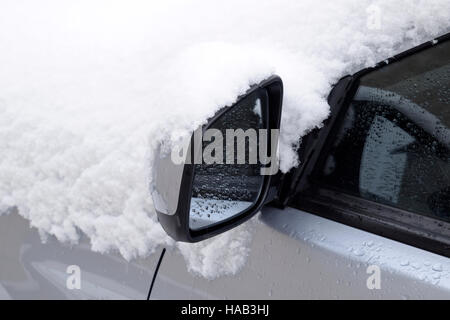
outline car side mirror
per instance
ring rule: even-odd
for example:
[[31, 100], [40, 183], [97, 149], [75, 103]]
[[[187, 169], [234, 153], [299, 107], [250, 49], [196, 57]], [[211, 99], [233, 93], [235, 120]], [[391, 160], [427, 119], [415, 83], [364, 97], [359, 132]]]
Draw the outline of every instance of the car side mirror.
[[188, 140], [163, 152], [161, 147], [154, 160], [151, 192], [158, 219], [167, 234], [177, 241], [196, 242], [209, 238], [233, 228], [254, 216], [264, 204], [273, 200], [277, 192], [277, 179], [272, 178], [278, 175], [278, 156], [277, 152], [283, 93], [283, 84], [279, 77], [274, 76], [254, 86], [233, 105], [222, 109], [203, 126], [197, 129]]

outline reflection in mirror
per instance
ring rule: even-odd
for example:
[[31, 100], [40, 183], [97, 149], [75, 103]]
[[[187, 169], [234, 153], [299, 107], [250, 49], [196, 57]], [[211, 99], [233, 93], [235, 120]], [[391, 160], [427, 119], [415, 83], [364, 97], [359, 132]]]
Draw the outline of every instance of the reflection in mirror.
[[265, 129], [267, 118], [264, 113], [264, 107], [267, 102], [267, 94], [265, 90], [258, 90], [227, 111], [209, 126], [203, 135], [203, 159], [202, 164], [195, 164], [189, 223], [190, 229], [197, 230], [209, 227], [243, 213], [252, 208], [260, 196], [264, 178], [261, 174], [261, 166], [258, 153], [258, 138], [260, 129]]

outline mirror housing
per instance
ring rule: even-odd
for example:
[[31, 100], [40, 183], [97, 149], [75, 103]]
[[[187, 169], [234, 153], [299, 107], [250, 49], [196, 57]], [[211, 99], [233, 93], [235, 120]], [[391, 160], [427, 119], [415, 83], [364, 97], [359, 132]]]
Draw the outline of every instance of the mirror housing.
[[[222, 116], [252, 95], [263, 95], [267, 97], [267, 103], [261, 104], [262, 112], [266, 117], [267, 130], [279, 130], [280, 126], [283, 94], [283, 87], [282, 80], [277, 76], [273, 76], [252, 87], [231, 106], [222, 109], [203, 126], [194, 131], [190, 139], [183, 144], [186, 151], [180, 157], [180, 152], [174, 148], [168, 152], [162, 152], [162, 145], [156, 153], [153, 165], [151, 192], [158, 219], [166, 233], [175, 240], [185, 242], [197, 242], [214, 236], [236, 227], [252, 217], [260, 210], [263, 205], [273, 200], [278, 191], [278, 162], [275, 172], [262, 176], [262, 188], [252, 206], [242, 212], [222, 221], [200, 229], [194, 230], [190, 228], [190, 207], [194, 180], [196, 160], [203, 150], [202, 143], [193, 143], [197, 141], [203, 141], [203, 133]], [[267, 153], [272, 156], [277, 155], [278, 137], [272, 141], [271, 134], [268, 134], [265, 146]], [[179, 158], [174, 162], [174, 154]]]

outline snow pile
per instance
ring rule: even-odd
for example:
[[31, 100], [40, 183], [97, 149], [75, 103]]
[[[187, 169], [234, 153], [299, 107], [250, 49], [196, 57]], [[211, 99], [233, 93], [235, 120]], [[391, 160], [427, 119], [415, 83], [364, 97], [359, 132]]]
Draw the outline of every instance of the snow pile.
[[248, 224], [213, 239], [196, 245], [176, 244], [166, 236], [156, 219], [148, 190], [152, 152], [160, 141], [174, 141], [190, 132], [223, 106], [230, 104], [251, 85], [275, 73], [281, 76], [285, 84], [285, 98], [282, 123], [281, 168], [285, 171], [298, 163], [293, 148], [307, 131], [321, 124], [328, 114], [326, 97], [332, 85], [340, 76], [376, 62], [411, 46], [450, 31], [450, 2], [446, 0], [325, 0], [320, 2], [309, 0], [149, 1], [87, 0], [73, 1], [51, 0], [1, 0], [0, 6], [0, 211], [12, 206], [45, 236], [52, 235], [61, 241], [76, 243], [82, 231], [91, 239], [93, 250], [103, 252], [118, 250], [127, 259], [149, 255], [161, 244], [177, 246], [185, 257], [190, 270], [211, 278], [236, 272], [245, 262], [251, 237]]

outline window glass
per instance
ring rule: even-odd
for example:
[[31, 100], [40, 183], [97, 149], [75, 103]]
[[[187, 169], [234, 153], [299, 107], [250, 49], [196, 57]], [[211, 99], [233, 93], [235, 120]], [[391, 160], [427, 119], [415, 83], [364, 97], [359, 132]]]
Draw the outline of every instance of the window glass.
[[348, 109], [344, 120], [320, 170], [319, 179], [330, 187], [374, 201], [450, 222], [450, 46], [448, 42], [418, 53], [399, 62], [386, 66], [363, 77], [354, 99]]

